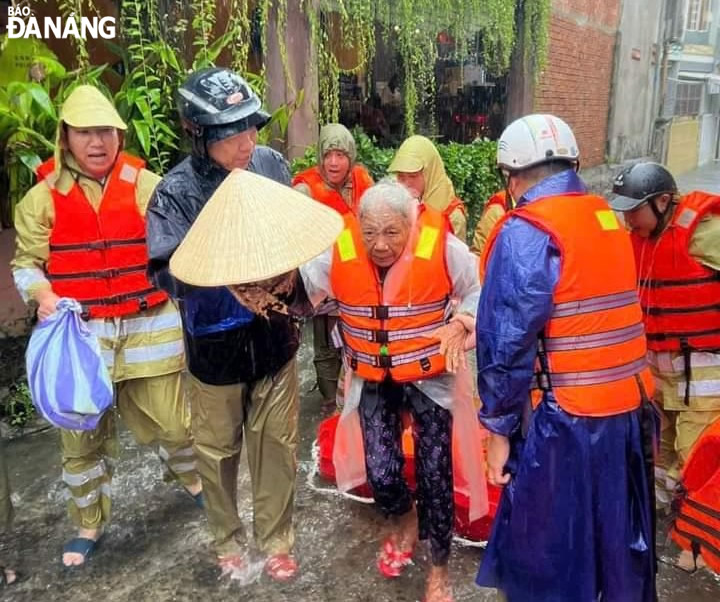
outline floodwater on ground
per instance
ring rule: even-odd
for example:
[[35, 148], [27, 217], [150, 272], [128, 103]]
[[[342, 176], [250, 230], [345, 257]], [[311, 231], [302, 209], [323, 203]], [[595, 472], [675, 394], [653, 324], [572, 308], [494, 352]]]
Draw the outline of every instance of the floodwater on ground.
[[[204, 516], [177, 485], [163, 483], [161, 465], [151, 450], [137, 446], [127, 431], [121, 431], [122, 453], [116, 464], [113, 485], [113, 519], [97, 552], [85, 568], [70, 571], [63, 568], [60, 561], [62, 545], [72, 532], [64, 507], [57, 432], [50, 430], [16, 439], [6, 445], [18, 517], [12, 532], [3, 537], [0, 559], [8, 566], [16, 566], [28, 576], [23, 583], [1, 591], [0, 597], [9, 602], [69, 601], [136, 602], [248, 600], [274, 602], [414, 602], [422, 597], [427, 558], [422, 551], [416, 563], [400, 579], [385, 581], [375, 569], [375, 556], [385, 531], [385, 523], [374, 507], [343, 498], [314, 474], [312, 447], [317, 425], [324, 415], [318, 393], [310, 391], [314, 378], [308, 344], [301, 349], [301, 421], [296, 506], [296, 553], [300, 566], [300, 577], [292, 583], [279, 585], [262, 576], [248, 584], [218, 578]], [[703, 571], [691, 576], [662, 563], [658, 581], [661, 602], [717, 602], [720, 598], [720, 581]], [[457, 602], [495, 600], [495, 592], [479, 589], [472, 583], [483, 549], [457, 544], [453, 549], [451, 567]], [[250, 480], [244, 462], [238, 483], [240, 514], [251, 532]], [[661, 555], [668, 561], [675, 552], [661, 547]]]

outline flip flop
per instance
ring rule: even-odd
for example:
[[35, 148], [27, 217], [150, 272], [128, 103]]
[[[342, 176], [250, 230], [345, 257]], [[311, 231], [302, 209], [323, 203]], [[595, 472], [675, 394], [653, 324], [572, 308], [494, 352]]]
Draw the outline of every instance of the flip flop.
[[275, 554], [268, 558], [265, 565], [265, 572], [273, 580], [280, 582], [288, 581], [296, 577], [298, 572], [298, 566], [294, 557], [290, 554]]
[[101, 536], [96, 540], [80, 537], [76, 537], [68, 541], [63, 547], [63, 555], [66, 553], [76, 553], [82, 555], [84, 559], [82, 564], [77, 565], [68, 565], [62, 564], [65, 568], [70, 570], [77, 569], [84, 567], [97, 548], [99, 547], [102, 536]]
[[377, 568], [382, 576], [389, 579], [400, 577], [408, 565], [412, 564], [414, 549], [404, 552], [398, 548], [392, 538], [388, 537], [383, 541], [380, 553], [377, 559]]
[[[2, 589], [16, 585], [24, 580], [24, 575], [18, 571], [14, 569], [8, 567], [0, 566], [0, 589]], [[15, 578], [12, 582], [8, 582], [7, 577], [7, 571], [14, 573]]]

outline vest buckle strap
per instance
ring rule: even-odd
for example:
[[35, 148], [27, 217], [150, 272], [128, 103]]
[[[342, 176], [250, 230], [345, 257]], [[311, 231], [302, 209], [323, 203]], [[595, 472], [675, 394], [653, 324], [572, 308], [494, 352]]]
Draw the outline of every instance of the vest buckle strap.
[[372, 306], [372, 316], [374, 319], [385, 320], [389, 319], [389, 306], [381, 305], [383, 306]]
[[394, 366], [393, 365], [392, 356], [386, 355], [379, 355], [381, 356], [376, 356], [375, 360], [376, 366], [384, 369], [388, 369]]

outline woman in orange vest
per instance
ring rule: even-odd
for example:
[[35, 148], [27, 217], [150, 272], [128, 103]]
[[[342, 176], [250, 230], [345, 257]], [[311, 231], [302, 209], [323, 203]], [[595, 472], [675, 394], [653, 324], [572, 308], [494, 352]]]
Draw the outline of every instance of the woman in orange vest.
[[505, 486], [493, 531], [476, 580], [479, 585], [501, 589], [509, 602], [594, 602], [598, 599], [629, 602], [655, 602], [655, 588], [653, 503], [651, 498], [653, 413], [647, 400], [653, 391], [652, 377], [646, 363], [646, 347], [629, 237], [604, 199], [589, 194], [576, 172], [580, 152], [568, 124], [551, 115], [529, 115], [510, 124], [498, 144], [498, 165], [504, 172], [508, 190], [517, 203], [493, 231], [484, 253], [486, 280], [477, 310], [476, 345], [479, 393], [483, 401], [479, 419], [491, 432], [488, 453], [489, 482]]
[[[345, 491], [368, 481], [381, 512], [393, 518], [392, 532], [383, 540], [376, 566], [386, 578], [399, 577], [413, 558], [417, 539], [429, 539], [431, 562], [425, 593], [426, 602], [449, 602], [452, 598], [448, 568], [453, 522], [453, 479], [467, 481], [471, 520], [488, 512], [483, 470], [476, 460], [482, 456], [479, 427], [469, 395], [463, 404], [455, 393], [457, 369], [464, 363], [463, 348], [468, 331], [462, 319], [473, 321], [479, 293], [475, 259], [465, 244], [449, 234], [445, 216], [426, 205], [419, 205], [404, 186], [391, 181], [374, 185], [362, 198], [358, 217], [346, 213], [346, 226], [333, 248], [301, 268], [303, 288], [314, 305], [329, 295], [338, 301], [344, 355], [351, 372], [347, 398], [335, 439], [334, 460], [339, 488]], [[407, 409], [412, 415], [415, 446], [417, 497], [416, 503], [402, 475], [401, 412]], [[453, 317], [451, 298], [459, 301]], [[364, 453], [354, 454], [359, 444]]]
[[[334, 209], [343, 215], [347, 213], [357, 213], [359, 202], [362, 195], [374, 182], [364, 166], [356, 164], [356, 144], [351, 132], [341, 124], [334, 123], [323, 126], [320, 131], [317, 147], [318, 164], [296, 175], [292, 182], [295, 189]], [[332, 341], [331, 335], [335, 328], [338, 315], [335, 302], [327, 302], [317, 308], [313, 317], [313, 353], [318, 387], [326, 405], [333, 403], [342, 406], [342, 384], [340, 351]]]
[[456, 196], [452, 182], [446, 173], [442, 159], [432, 141], [423, 136], [414, 135], [404, 141], [396, 153], [388, 169], [389, 172], [395, 174], [399, 182], [405, 185], [418, 200], [437, 211], [443, 213], [449, 221], [453, 233], [465, 243], [467, 238], [467, 219], [464, 203]]
[[[42, 321], [54, 313], [60, 297], [72, 297], [81, 304], [88, 329], [96, 335], [116, 391], [116, 404], [123, 421], [141, 444], [155, 444], [171, 477], [178, 479], [201, 506], [201, 486], [196, 470], [181, 376], [185, 361], [180, 315], [168, 295], [151, 284], [146, 275], [148, 260], [145, 232], [145, 209], [159, 178], [144, 168], [144, 161], [121, 150], [126, 126], [111, 103], [93, 86], [81, 85], [74, 89], [61, 108], [55, 157], [40, 165], [37, 171], [39, 181], [23, 198], [15, 211], [16, 252], [12, 265], [15, 284], [24, 300], [38, 303], [37, 316]], [[67, 509], [79, 532], [64, 547], [63, 562], [68, 568], [82, 565], [93, 552], [111, 513], [111, 473], [108, 458], [116, 455], [117, 446], [114, 411], [108, 411], [94, 431], [59, 429], [62, 454], [62, 479], [69, 492]]]
[[[648, 162], [636, 164], [622, 171], [614, 181], [613, 192], [617, 195], [612, 202], [613, 208], [624, 213], [626, 224], [630, 228], [638, 274], [638, 286], [650, 351], [648, 357], [658, 386], [655, 397], [663, 409], [664, 416], [660, 451], [656, 473], [658, 499], [669, 506], [673, 498], [677, 481], [693, 446], [706, 428], [720, 419], [720, 310], [717, 303], [720, 298], [720, 196], [698, 191], [680, 197], [673, 177], [662, 165]], [[689, 550], [679, 558], [681, 564], [692, 564]]]

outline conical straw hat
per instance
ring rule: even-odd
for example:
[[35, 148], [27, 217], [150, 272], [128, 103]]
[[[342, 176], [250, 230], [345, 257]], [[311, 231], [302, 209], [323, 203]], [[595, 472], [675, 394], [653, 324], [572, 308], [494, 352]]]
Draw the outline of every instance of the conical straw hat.
[[337, 212], [286, 186], [272, 180], [245, 170], [235, 169], [224, 180], [206, 204], [170, 260], [170, 271], [178, 279], [194, 286], [217, 286], [249, 283], [267, 279], [290, 271], [321, 253], [333, 244], [343, 227], [343, 219]]

